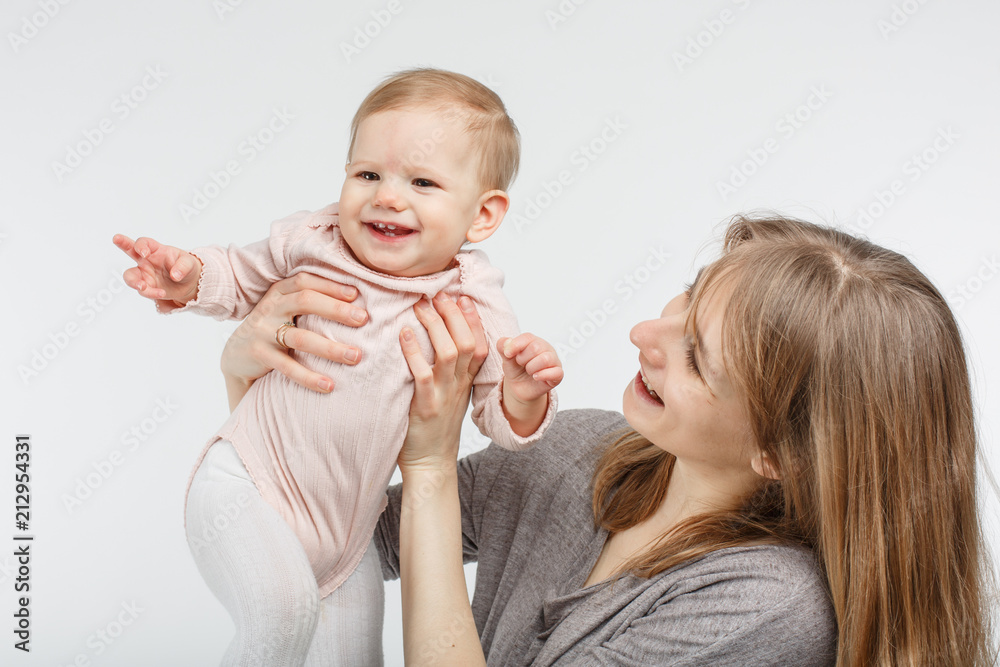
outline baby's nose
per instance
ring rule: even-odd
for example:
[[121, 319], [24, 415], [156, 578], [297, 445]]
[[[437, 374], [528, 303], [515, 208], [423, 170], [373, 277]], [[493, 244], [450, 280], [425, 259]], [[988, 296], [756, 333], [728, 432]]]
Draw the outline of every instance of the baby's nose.
[[400, 198], [395, 188], [383, 180], [375, 192], [374, 204], [376, 207], [391, 208], [397, 208], [399, 204]]

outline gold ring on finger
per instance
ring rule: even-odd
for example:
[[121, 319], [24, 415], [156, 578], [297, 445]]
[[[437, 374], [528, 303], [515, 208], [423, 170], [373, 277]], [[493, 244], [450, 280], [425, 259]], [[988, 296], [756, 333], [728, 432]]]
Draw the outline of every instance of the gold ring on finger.
[[289, 347], [285, 342], [285, 335], [288, 329], [296, 326], [293, 322], [289, 321], [284, 323], [277, 329], [275, 338], [277, 343], [284, 349], [290, 349]]

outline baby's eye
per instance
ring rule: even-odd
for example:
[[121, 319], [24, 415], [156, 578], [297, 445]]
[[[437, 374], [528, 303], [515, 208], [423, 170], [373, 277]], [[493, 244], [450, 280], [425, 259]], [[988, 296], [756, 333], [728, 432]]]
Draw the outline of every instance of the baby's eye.
[[362, 171], [357, 174], [362, 179], [368, 181], [379, 181], [379, 175], [373, 172], [367, 171]]
[[417, 178], [413, 180], [413, 184], [418, 187], [424, 188], [427, 187], [434, 187], [437, 185], [432, 181], [427, 179], [421, 178]]

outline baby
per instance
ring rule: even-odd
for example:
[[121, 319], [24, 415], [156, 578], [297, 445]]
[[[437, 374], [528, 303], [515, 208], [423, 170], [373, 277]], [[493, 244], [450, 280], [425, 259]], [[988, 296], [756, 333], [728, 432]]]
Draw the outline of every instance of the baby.
[[[310, 355], [293, 353], [302, 364], [334, 380], [334, 389], [326, 394], [304, 389], [275, 371], [258, 380], [205, 449], [193, 475], [186, 502], [186, 531], [199, 570], [236, 622], [237, 632], [225, 664], [300, 664], [308, 653], [310, 664], [352, 664], [343, 654], [355, 649], [358, 664], [369, 664], [381, 650], [381, 571], [371, 538], [406, 430], [413, 383], [397, 339], [404, 326], [414, 330], [430, 363], [434, 352], [412, 309], [438, 293], [472, 298], [491, 344], [490, 354], [473, 383], [472, 418], [482, 432], [503, 447], [517, 450], [533, 445], [550, 422], [557, 406], [553, 390], [563, 374], [553, 346], [527, 333], [517, 337], [516, 321], [501, 290], [503, 277], [480, 250], [462, 250], [463, 243], [484, 241], [498, 228], [509, 206], [508, 190], [519, 161], [519, 135], [501, 100], [489, 89], [464, 75], [424, 69], [403, 72], [387, 79], [364, 99], [352, 122], [346, 176], [339, 202], [315, 212], [300, 212], [273, 223], [269, 239], [244, 247], [206, 247], [187, 252], [152, 241], [115, 235], [114, 243], [138, 263], [124, 274], [125, 281], [164, 312], [190, 311], [222, 318], [244, 318], [273, 282], [304, 271], [357, 287], [356, 304], [369, 312], [369, 322], [356, 329], [314, 316], [301, 316], [295, 324], [360, 349], [357, 365], [338, 364]], [[225, 530], [213, 529], [213, 522], [231, 506], [241, 509]]]

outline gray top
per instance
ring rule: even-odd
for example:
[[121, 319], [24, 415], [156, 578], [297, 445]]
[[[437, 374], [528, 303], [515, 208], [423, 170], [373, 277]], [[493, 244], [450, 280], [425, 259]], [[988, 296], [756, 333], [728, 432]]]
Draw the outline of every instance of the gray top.
[[[591, 507], [591, 478], [607, 434], [626, 425], [621, 414], [594, 410], [560, 411], [543, 440], [531, 450], [515, 453], [493, 446], [460, 460], [459, 475], [465, 562], [478, 561], [472, 609], [489, 665], [527, 666], [572, 665], [834, 665], [837, 627], [823, 576], [810, 551], [798, 547], [766, 545], [723, 549], [646, 579], [630, 575], [581, 589], [605, 543], [607, 531], [595, 527]], [[398, 531], [401, 488], [389, 488], [389, 503], [374, 534], [386, 578], [398, 578]]]

